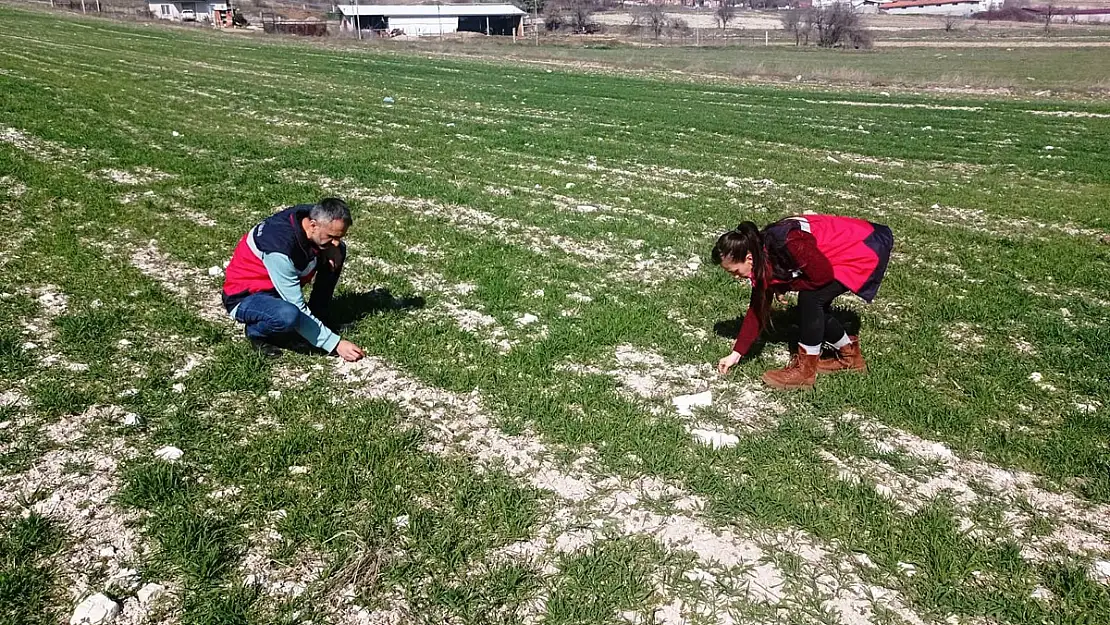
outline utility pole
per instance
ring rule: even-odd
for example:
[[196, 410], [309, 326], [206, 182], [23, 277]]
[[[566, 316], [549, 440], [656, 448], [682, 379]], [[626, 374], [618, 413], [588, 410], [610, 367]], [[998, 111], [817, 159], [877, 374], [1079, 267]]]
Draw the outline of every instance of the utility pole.
[[533, 25], [535, 45], [538, 46], [539, 44], [538, 34], [539, 30], [538, 9], [538, 4], [539, 0], [533, 0]]
[[355, 25], [357, 33], [357, 37], [361, 42], [362, 38], [361, 19], [359, 5], [359, 0], [354, 0], [355, 14]]

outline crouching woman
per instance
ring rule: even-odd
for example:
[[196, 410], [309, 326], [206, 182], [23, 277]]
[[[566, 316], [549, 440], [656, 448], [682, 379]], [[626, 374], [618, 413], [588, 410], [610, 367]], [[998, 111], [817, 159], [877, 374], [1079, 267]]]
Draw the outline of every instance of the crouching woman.
[[[858, 336], [848, 336], [837, 319], [830, 314], [831, 303], [837, 297], [850, 291], [869, 303], [875, 298], [888, 263], [893, 245], [892, 231], [886, 226], [854, 218], [825, 215], [806, 215], [787, 218], [771, 224], [761, 231], [753, 222], [745, 222], [719, 237], [711, 252], [713, 262], [738, 279], [750, 280], [752, 287], [750, 304], [731, 353], [719, 361], [718, 370], [723, 376], [745, 355], [767, 325], [773, 297], [788, 291], [797, 291], [800, 328], [797, 351], [785, 368], [766, 372], [763, 376], [764, 383], [779, 389], [813, 388], [817, 373], [846, 370], [865, 371], [866, 365], [860, 349]], [[823, 342], [837, 351], [832, 358], [821, 358]]]

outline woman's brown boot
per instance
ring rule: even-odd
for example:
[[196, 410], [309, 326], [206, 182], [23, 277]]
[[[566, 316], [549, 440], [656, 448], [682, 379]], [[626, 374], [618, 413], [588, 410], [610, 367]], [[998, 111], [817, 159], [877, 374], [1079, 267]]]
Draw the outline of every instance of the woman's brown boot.
[[762, 378], [765, 383], [774, 388], [782, 390], [803, 389], [812, 389], [815, 383], [819, 355], [809, 355], [801, 352], [794, 355], [789, 364], [783, 369], [769, 371], [763, 374]]
[[850, 336], [851, 343], [838, 350], [835, 357], [827, 358], [823, 358], [818, 362], [817, 369], [818, 373], [829, 373], [846, 370], [865, 372], [867, 367], [860, 349], [858, 336]]

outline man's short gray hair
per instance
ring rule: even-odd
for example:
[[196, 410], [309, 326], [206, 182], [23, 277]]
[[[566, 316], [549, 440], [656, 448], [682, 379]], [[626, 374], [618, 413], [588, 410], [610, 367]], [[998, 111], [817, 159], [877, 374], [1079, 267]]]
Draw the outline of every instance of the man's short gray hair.
[[348, 228], [354, 223], [349, 209], [347, 205], [343, 200], [336, 198], [324, 198], [312, 207], [309, 213], [309, 218], [318, 222], [324, 223], [333, 221], [338, 219], [343, 221]]

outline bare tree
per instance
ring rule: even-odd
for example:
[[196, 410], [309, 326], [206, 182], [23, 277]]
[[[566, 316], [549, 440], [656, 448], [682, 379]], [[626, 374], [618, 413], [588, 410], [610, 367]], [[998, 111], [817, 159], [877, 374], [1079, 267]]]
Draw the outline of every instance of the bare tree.
[[683, 38], [683, 39], [691, 34], [692, 30], [687, 21], [681, 18], [676, 17], [668, 20], [667, 24], [668, 32], [670, 37], [679, 36]]
[[867, 48], [871, 46], [871, 35], [863, 25], [860, 14], [850, 4], [838, 2], [816, 10], [814, 22], [818, 36], [818, 45], [822, 47], [841, 47], [847, 45], [859, 48]]
[[796, 8], [790, 8], [782, 14], [781, 21], [783, 28], [786, 32], [791, 33], [795, 36], [795, 46], [800, 45], [801, 38], [802, 12]]
[[547, 31], [554, 32], [560, 30], [565, 24], [565, 14], [562, 8], [555, 2], [546, 2], [544, 6], [542, 15], [543, 19], [543, 24]]
[[948, 14], [944, 16], [944, 28], [945, 32], [952, 32], [958, 30], [958, 26], [962, 19], [956, 15]]
[[736, 17], [736, 0], [720, 0], [720, 3], [715, 13], [720, 29], [725, 29], [729, 23]]
[[1054, 1], [1050, 1], [1042, 10], [1042, 16], [1044, 20], [1044, 32], [1046, 36], [1050, 33], [1051, 25], [1054, 17], [1059, 13]]
[[804, 39], [804, 45], [808, 46], [810, 41], [810, 37], [816, 27], [817, 19], [817, 10], [811, 7], [804, 10], [800, 27], [801, 32]]
[[657, 40], [659, 38], [667, 24], [667, 19], [665, 14], [661, 5], [657, 4], [651, 4], [643, 8], [642, 17], [642, 22], [652, 33]]

